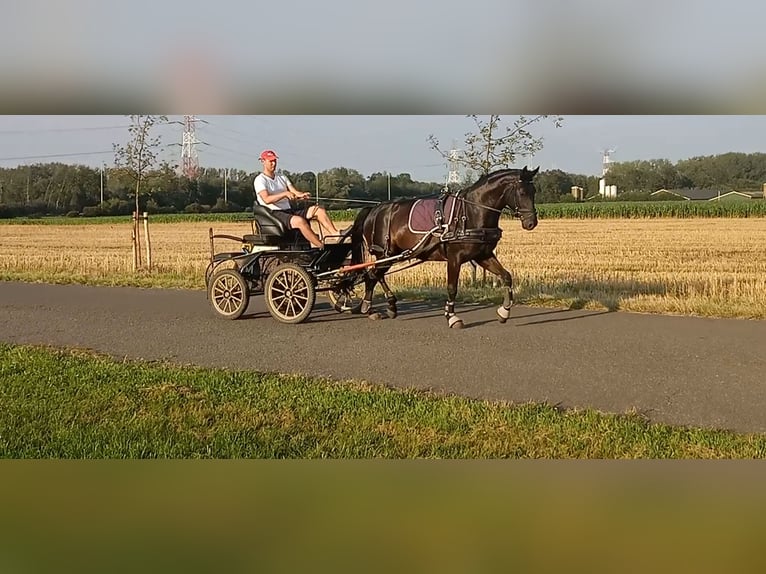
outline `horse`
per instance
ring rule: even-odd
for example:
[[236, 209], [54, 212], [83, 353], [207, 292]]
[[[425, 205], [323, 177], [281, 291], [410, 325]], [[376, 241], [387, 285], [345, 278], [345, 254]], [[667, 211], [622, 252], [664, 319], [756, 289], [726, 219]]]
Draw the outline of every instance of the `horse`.
[[[485, 174], [469, 187], [456, 193], [446, 193], [438, 199], [412, 199], [388, 201], [360, 210], [352, 227], [352, 258], [355, 263], [381, 261], [364, 272], [365, 291], [360, 312], [375, 320], [381, 318], [382, 314], [373, 312], [372, 301], [375, 286], [379, 283], [386, 294], [388, 318], [396, 318], [398, 314], [396, 297], [386, 282], [385, 275], [394, 264], [404, 259], [416, 262], [438, 261], [447, 263], [447, 298], [444, 312], [449, 328], [463, 328], [463, 321], [454, 311], [460, 271], [463, 264], [473, 261], [489, 272], [499, 276], [505, 288], [503, 304], [497, 309], [498, 321], [503, 324], [508, 320], [513, 302], [513, 278], [497, 259], [494, 251], [502, 235], [499, 223], [502, 212], [507, 206], [520, 221], [523, 230], [531, 231], [538, 226], [538, 218], [535, 203], [536, 189], [533, 180], [539, 171], [539, 166], [535, 169], [502, 169]], [[424, 214], [428, 216], [428, 221], [423, 221]]]

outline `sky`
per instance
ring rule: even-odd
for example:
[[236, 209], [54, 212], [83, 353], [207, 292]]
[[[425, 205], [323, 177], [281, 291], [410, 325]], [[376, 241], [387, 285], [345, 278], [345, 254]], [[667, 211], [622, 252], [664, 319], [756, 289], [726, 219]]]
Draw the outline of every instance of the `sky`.
[[[336, 167], [356, 169], [366, 177], [376, 172], [407, 173], [416, 181], [444, 182], [447, 174], [447, 162], [428, 144], [428, 136], [434, 135], [445, 150], [464, 144], [465, 134], [477, 130], [473, 120], [463, 115], [198, 115], [195, 124], [199, 162], [202, 167], [231, 168], [252, 172], [259, 171], [258, 154], [264, 149], [274, 149], [280, 157], [279, 167], [292, 172], [320, 171]], [[667, 116], [637, 115], [602, 116], [564, 115], [561, 127], [555, 127], [551, 118], [542, 119], [529, 128], [533, 135], [543, 139], [544, 148], [533, 157], [519, 159], [517, 166], [527, 165], [545, 170], [558, 169], [574, 174], [600, 175], [603, 151], [610, 148], [612, 162], [657, 159], [667, 159], [673, 162], [692, 157], [735, 152], [751, 153], [766, 152], [766, 115]], [[0, 115], [0, 167], [56, 162], [97, 166], [114, 164], [113, 144], [124, 144], [128, 139], [129, 117], [124, 115]], [[184, 115], [168, 115], [169, 123], [155, 129], [161, 139], [160, 158], [174, 164], [180, 162]], [[502, 116], [502, 126], [511, 126], [517, 116]]]
[[692, 3], [645, 0], [638, 2], [606, 2], [599, 0], [474, 0], [468, 4], [451, 0], [389, 0], [385, 2], [283, 0], [269, 3], [228, 0], [194, 4], [172, 0], [133, 0], [129, 2], [25, 0], [4, 5], [0, 28], [0, 113], [125, 113], [126, 109], [217, 114], [376, 113], [430, 114], [501, 113], [682, 113], [766, 113], [766, 80], [764, 73], [766, 3], [759, 0], [696, 0]]

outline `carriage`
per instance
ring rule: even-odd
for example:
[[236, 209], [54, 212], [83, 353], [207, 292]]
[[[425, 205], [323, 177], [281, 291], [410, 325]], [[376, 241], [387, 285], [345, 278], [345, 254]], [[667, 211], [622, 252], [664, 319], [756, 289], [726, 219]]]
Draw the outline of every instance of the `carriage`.
[[[273, 318], [282, 323], [297, 324], [306, 320], [313, 310], [317, 293], [326, 293], [334, 309], [339, 312], [357, 312], [362, 300], [355, 290], [361, 279], [358, 272], [344, 270], [351, 264], [352, 248], [349, 230], [325, 243], [324, 248], [313, 248], [297, 230], [289, 229], [279, 220], [272, 216], [268, 208], [255, 204], [251, 221], [251, 233], [241, 237], [225, 234], [214, 234], [212, 228], [209, 232], [210, 248], [210, 260], [205, 273], [206, 292], [213, 309], [221, 318], [239, 319], [248, 307], [251, 297], [263, 294], [267, 309]], [[241, 244], [241, 250], [216, 253], [215, 240], [221, 239], [236, 241]]]
[[[539, 170], [505, 169], [486, 174], [470, 187], [453, 194], [447, 193], [437, 199], [415, 199], [385, 202], [360, 210], [353, 225], [334, 241], [325, 241], [323, 249], [311, 247], [298, 231], [289, 229], [271, 214], [269, 209], [256, 204], [253, 209], [252, 234], [240, 237], [210, 234], [211, 259], [205, 274], [207, 294], [215, 312], [223, 318], [237, 319], [245, 312], [252, 296], [263, 293], [268, 312], [279, 322], [291, 324], [302, 323], [311, 315], [318, 293], [326, 292], [336, 311], [360, 311], [374, 319], [381, 315], [372, 309], [373, 292], [377, 283], [383, 288], [388, 306], [386, 314], [393, 319], [398, 314], [396, 297], [384, 278], [400, 262], [442, 261], [447, 263], [447, 297], [445, 317], [450, 328], [461, 328], [464, 322], [454, 311], [460, 269], [463, 264], [471, 262], [498, 276], [505, 289], [503, 302], [497, 313], [499, 322], [506, 323], [513, 303], [513, 278], [496, 257], [494, 251], [502, 235], [499, 223], [502, 212], [509, 208], [526, 232], [535, 229], [538, 223], [533, 180]], [[220, 238], [240, 241], [241, 251], [215, 253], [214, 240]]]

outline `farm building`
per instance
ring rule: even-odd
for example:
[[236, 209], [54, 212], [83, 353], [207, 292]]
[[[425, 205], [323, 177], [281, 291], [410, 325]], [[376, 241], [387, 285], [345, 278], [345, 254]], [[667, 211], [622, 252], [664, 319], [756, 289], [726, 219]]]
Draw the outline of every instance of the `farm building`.
[[689, 201], [746, 201], [756, 199], [762, 199], [764, 196], [763, 192], [743, 191], [716, 189], [675, 189], [671, 190], [665, 189], [661, 189], [649, 194], [654, 198], [658, 199], [674, 197]]

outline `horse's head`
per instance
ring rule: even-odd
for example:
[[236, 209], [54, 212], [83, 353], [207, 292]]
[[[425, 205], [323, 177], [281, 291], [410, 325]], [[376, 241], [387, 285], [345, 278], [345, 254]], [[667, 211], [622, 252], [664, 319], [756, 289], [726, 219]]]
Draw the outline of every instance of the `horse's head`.
[[513, 209], [514, 215], [520, 219], [523, 229], [530, 231], [534, 229], [538, 223], [538, 219], [535, 204], [535, 199], [536, 189], [533, 180], [539, 171], [539, 167], [531, 171], [525, 166], [519, 173], [519, 177], [508, 188], [506, 192], [506, 205]]

